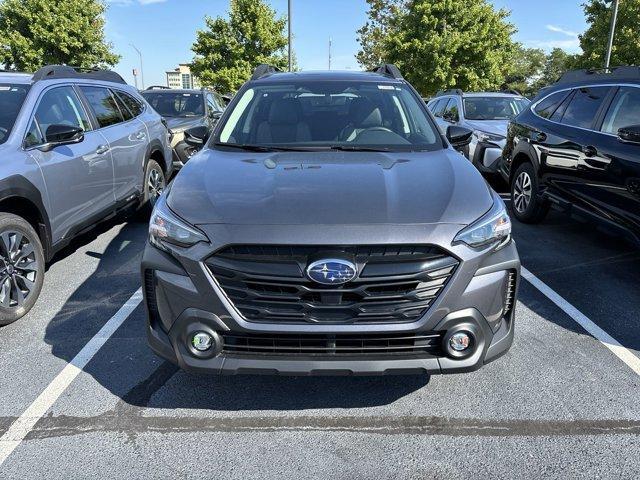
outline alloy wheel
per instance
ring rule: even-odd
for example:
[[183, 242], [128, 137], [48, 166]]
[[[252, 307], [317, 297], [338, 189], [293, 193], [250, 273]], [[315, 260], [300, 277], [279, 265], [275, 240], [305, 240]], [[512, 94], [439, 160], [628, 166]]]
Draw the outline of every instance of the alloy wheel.
[[165, 187], [165, 181], [164, 174], [156, 168], [152, 168], [149, 173], [148, 180], [147, 179], [148, 198], [151, 205], [153, 206], [162, 193]]
[[514, 198], [514, 206], [519, 213], [524, 213], [528, 208], [532, 198], [532, 181], [530, 176], [526, 171], [522, 171], [518, 176], [515, 182], [513, 194]]
[[7, 308], [17, 308], [22, 307], [36, 285], [36, 277], [40, 275], [33, 242], [25, 235], [14, 230], [10, 230], [0, 233], [0, 306]]

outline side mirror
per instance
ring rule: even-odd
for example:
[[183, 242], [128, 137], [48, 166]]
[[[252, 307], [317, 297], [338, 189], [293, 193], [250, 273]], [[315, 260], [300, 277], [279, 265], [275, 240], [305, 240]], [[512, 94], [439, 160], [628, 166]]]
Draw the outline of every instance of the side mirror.
[[618, 139], [623, 142], [628, 143], [633, 143], [640, 144], [640, 125], [633, 125], [631, 126], [623, 127], [618, 130]]
[[202, 148], [208, 140], [210, 133], [209, 128], [204, 125], [188, 128], [184, 133], [184, 141], [189, 145], [195, 148]]
[[446, 137], [455, 150], [460, 150], [468, 145], [471, 141], [473, 133], [473, 130], [464, 127], [454, 126], [448, 126], [446, 133]]
[[45, 139], [46, 143], [39, 148], [43, 151], [49, 151], [58, 146], [79, 143], [84, 140], [84, 129], [74, 126], [59, 124], [53, 124], [49, 125], [45, 133]]
[[212, 111], [210, 115], [211, 118], [216, 121], [220, 119], [223, 114], [223, 112], [219, 111]]

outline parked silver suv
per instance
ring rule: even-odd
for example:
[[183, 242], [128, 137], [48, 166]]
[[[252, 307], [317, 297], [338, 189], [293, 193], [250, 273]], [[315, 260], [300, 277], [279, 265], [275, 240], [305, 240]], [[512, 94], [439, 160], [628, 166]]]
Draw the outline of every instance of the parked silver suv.
[[34, 305], [42, 288], [45, 263], [75, 236], [100, 221], [127, 207], [154, 203], [164, 188], [171, 166], [171, 152], [168, 142], [168, 131], [160, 116], [117, 73], [97, 70], [83, 73], [67, 66], [47, 66], [34, 74], [0, 73], [0, 254], [0, 325], [11, 323], [26, 314]]
[[504, 92], [490, 92], [464, 93], [458, 89], [441, 92], [428, 102], [428, 108], [434, 116], [441, 131], [445, 132], [448, 126], [456, 125], [468, 128], [474, 131], [471, 143], [463, 152], [468, 159], [483, 173], [497, 173], [502, 151], [505, 145], [509, 120], [521, 112], [529, 105], [530, 101], [514, 91]]

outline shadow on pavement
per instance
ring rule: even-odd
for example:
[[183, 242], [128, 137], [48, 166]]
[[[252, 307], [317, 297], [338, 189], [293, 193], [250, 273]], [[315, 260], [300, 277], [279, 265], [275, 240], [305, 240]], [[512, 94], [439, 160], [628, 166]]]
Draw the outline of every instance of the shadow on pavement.
[[[319, 408], [358, 408], [389, 404], [428, 384], [429, 376], [360, 377], [294, 377], [248, 376], [226, 377], [187, 375], [175, 366], [156, 357], [147, 346], [143, 308], [139, 306], [84, 369], [101, 385], [129, 405], [141, 407], [228, 410], [299, 410]], [[86, 252], [91, 256], [100, 259], [98, 266], [88, 279], [77, 289], [47, 326], [45, 338], [54, 355], [69, 362], [130, 297], [140, 286], [139, 266], [147, 235], [147, 223], [134, 221], [124, 225], [103, 252]], [[64, 261], [64, 257], [116, 225], [112, 223], [105, 225], [90, 235], [80, 238], [56, 257], [56, 261]]]

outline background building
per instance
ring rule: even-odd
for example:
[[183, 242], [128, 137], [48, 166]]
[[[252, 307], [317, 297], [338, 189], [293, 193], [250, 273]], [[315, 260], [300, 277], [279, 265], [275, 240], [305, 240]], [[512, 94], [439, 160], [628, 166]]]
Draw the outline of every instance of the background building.
[[167, 82], [167, 86], [172, 89], [196, 89], [201, 88], [201, 85], [197, 78], [192, 75], [188, 64], [179, 64], [178, 68], [166, 72]]

